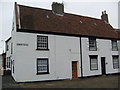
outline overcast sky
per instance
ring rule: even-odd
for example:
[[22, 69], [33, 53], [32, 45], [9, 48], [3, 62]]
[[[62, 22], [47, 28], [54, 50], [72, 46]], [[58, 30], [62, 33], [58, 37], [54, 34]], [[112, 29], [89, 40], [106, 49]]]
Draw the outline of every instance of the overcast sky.
[[25, 0], [10, 0], [12, 1], [8, 0], [1, 0], [0, 3], [0, 53], [4, 52], [3, 51], [3, 45], [6, 45], [3, 42], [11, 36], [12, 24], [14, 4], [15, 1], [19, 4], [24, 5], [35, 7], [43, 8], [46, 9], [50, 9], [51, 11], [51, 5], [53, 1], [62, 2], [64, 3], [65, 7], [65, 11], [66, 13], [70, 13], [86, 16], [90, 17], [99, 18], [100, 20], [101, 16], [101, 12], [105, 10], [107, 11], [109, 19], [110, 24], [115, 28], [118, 28], [118, 1], [120, 0], [27, 0], [30, 2], [25, 2]]

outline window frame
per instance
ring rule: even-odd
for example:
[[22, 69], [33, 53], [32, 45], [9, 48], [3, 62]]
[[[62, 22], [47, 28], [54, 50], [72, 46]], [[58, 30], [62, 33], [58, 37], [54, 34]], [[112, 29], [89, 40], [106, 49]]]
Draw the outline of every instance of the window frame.
[[9, 66], [8, 63], [9, 65], [8, 61], [9, 57], [6, 57], [6, 68], [9, 68]]
[[9, 67], [7, 68], [11, 68], [11, 57], [9, 57]]
[[[97, 51], [97, 45], [96, 38], [91, 38], [90, 36], [89, 41], [89, 51]], [[94, 45], [95, 43], [94, 47], [91, 46], [90, 41], [92, 40], [93, 41], [94, 39]], [[94, 50], [90, 49], [93, 48], [94, 48]]]
[[[118, 51], [118, 45], [117, 40], [116, 40], [111, 40], [112, 50], [113, 51]], [[115, 41], [116, 43], [116, 49], [114, 49], [113, 42]]]
[[[48, 36], [37, 35], [37, 48], [36, 50], [49, 50], [48, 47]], [[45, 49], [40, 48], [42, 49], [38, 48], [39, 47], [38, 44], [41, 44], [39, 43], [38, 42], [38, 37], [46, 37], [47, 42], [46, 40], [47, 44], [47, 48]]]
[[13, 43], [11, 43], [11, 54], [13, 54]]
[[[49, 62], [48, 58], [37, 58], [36, 64], [37, 68], [37, 75], [42, 74], [49, 74]], [[47, 72], [38, 72], [38, 66], [39, 68], [38, 64], [38, 60], [47, 60]]]
[[14, 75], [14, 59], [12, 62], [12, 71]]
[[[98, 55], [89, 55], [90, 65], [90, 69], [91, 71], [98, 70]], [[97, 62], [96, 65], [97, 63], [97, 68], [96, 69], [92, 69], [91, 58], [93, 58], [91, 57], [96, 58]]]
[[10, 50], [9, 49], [9, 46], [7, 42], [6, 44], [6, 51]]
[[12, 24], [12, 31], [14, 31], [14, 21]]
[[[112, 55], [113, 67], [113, 69], [120, 69], [119, 68], [119, 55]], [[118, 61], [118, 67], [116, 68], [115, 68], [114, 57], [117, 57]]]

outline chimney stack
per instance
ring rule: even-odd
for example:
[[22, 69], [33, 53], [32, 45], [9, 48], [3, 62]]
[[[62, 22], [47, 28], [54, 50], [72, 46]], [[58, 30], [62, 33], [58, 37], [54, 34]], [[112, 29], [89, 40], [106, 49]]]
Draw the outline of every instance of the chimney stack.
[[63, 16], [64, 14], [64, 4], [63, 3], [53, 2], [52, 5], [52, 11], [54, 14]]
[[101, 19], [105, 21], [107, 23], [109, 23], [108, 16], [108, 14], [106, 14], [106, 10], [104, 11], [102, 11]]

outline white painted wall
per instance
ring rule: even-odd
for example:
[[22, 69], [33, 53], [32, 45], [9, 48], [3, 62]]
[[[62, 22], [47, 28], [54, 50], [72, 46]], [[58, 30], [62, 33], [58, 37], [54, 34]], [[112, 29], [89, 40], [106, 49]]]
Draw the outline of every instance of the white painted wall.
[[[96, 51], [89, 51], [89, 42], [88, 38], [82, 38], [81, 42], [82, 44], [82, 56], [83, 54], [82, 59], [83, 64], [82, 62], [83, 66], [83, 76], [90, 76], [95, 75], [99, 75], [103, 74], [101, 72], [101, 57], [106, 57], [106, 74], [114, 73], [118, 73], [118, 69], [113, 69], [113, 64], [112, 55], [119, 55], [118, 52], [119, 51], [112, 51], [111, 44], [111, 40], [100, 39], [96, 39], [97, 43], [97, 46], [98, 50]], [[90, 68], [90, 64], [89, 55], [98, 55], [98, 70], [95, 70], [91, 71]]]
[[2, 55], [0, 55], [0, 70], [2, 67]]
[[[37, 81], [49, 80], [64, 79], [71, 79], [72, 77], [72, 61], [78, 61], [78, 77], [81, 77], [81, 71], [80, 48], [80, 41], [79, 37], [61, 36], [56, 35], [34, 34], [30, 33], [14, 32], [13, 35], [12, 41], [14, 44], [14, 48], [13, 52], [12, 57], [14, 61], [15, 66], [15, 70], [14, 75], [12, 72], [12, 75], [16, 81], [17, 82]], [[118, 73], [118, 69], [113, 69], [112, 55], [119, 55], [118, 52], [119, 51], [112, 51], [111, 48], [111, 40], [97, 39], [97, 43], [98, 51], [89, 51], [89, 47], [88, 38], [83, 38], [83, 36], [81, 40], [82, 42], [82, 55], [83, 76], [101, 75], [101, 57], [106, 57], [106, 74], [117, 73]], [[49, 58], [49, 70], [50, 74], [46, 74], [36, 75], [37, 71], [37, 69], [36, 62], [37, 58]], [[37, 48], [37, 35], [49, 36], [48, 37], [48, 39], [49, 51], [42, 51], [36, 50]], [[90, 64], [89, 55], [98, 55], [98, 70], [92, 71], [90, 71]], [[27, 46], [17, 46], [17, 43], [24, 43], [29, 45]]]
[[[51, 80], [62, 79], [71, 79], [72, 77], [72, 61], [78, 61], [78, 76], [81, 77], [80, 64], [80, 45], [79, 38], [77, 37], [60, 36], [54, 35], [45, 35], [49, 37], [48, 38], [49, 51], [42, 51], [36, 50], [37, 48], [37, 35], [43, 35], [41, 34], [36, 34], [26, 33], [16, 32], [16, 37], [15, 35], [16, 40], [14, 42], [14, 47], [16, 52], [15, 59], [15, 72], [13, 77], [15, 77], [15, 80], [18, 82], [35, 81]], [[37, 71], [37, 69], [36, 62], [37, 58], [49, 58], [49, 70], [50, 74], [46, 74], [36, 75]], [[24, 43], [29, 45], [27, 46], [17, 46], [17, 43]]]

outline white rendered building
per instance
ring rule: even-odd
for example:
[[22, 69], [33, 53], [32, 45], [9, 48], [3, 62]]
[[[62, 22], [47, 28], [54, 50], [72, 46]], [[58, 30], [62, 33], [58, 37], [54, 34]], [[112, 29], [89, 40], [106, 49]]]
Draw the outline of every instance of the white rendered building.
[[119, 67], [120, 57], [118, 53], [120, 48], [118, 46], [120, 38], [118, 34], [112, 27], [109, 23], [108, 18], [108, 17], [105, 11], [103, 12], [101, 18], [103, 19], [97, 19], [89, 17], [81, 16], [72, 14], [64, 13], [64, 5], [59, 3], [53, 3], [52, 6], [52, 10], [47, 10], [39, 8], [35, 8], [21, 5], [15, 4], [15, 7], [13, 23], [13, 28], [11, 34], [11, 38], [9, 38], [6, 42], [6, 66], [7, 64], [6, 70], [11, 70], [11, 74], [17, 83], [18, 82], [22, 82], [41, 81], [52, 80], [65, 79], [69, 79], [83, 77], [100, 75], [111, 74], [119, 73], [118, 68], [119, 70]]

